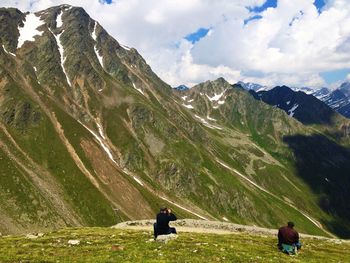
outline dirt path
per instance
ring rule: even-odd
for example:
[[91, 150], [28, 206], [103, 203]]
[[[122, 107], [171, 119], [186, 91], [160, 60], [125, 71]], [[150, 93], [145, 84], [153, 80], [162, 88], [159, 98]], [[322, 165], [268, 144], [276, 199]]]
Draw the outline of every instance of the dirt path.
[[[271, 229], [254, 226], [249, 226], [217, 221], [196, 220], [192, 219], [185, 219], [181, 220], [178, 220], [174, 222], [171, 222], [171, 226], [175, 227], [179, 233], [184, 232], [202, 233], [221, 234], [233, 234], [246, 233], [255, 235], [266, 236], [277, 236], [277, 229]], [[114, 228], [123, 229], [142, 230], [153, 231], [153, 224], [156, 220], [141, 220], [137, 221], [129, 221], [120, 223], [111, 227]], [[309, 238], [320, 239], [325, 239], [335, 243], [340, 242], [350, 242], [350, 240], [343, 240], [305, 234], [300, 234], [301, 238], [305, 237]]]

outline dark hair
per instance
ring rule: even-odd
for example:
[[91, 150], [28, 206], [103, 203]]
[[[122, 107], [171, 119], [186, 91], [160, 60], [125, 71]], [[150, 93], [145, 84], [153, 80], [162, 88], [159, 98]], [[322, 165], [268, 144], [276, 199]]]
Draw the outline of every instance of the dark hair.
[[294, 223], [290, 221], [287, 223], [289, 225], [287, 226], [293, 228], [294, 227]]
[[163, 206], [163, 207], [160, 208], [160, 212], [163, 212], [168, 210], [168, 208]]

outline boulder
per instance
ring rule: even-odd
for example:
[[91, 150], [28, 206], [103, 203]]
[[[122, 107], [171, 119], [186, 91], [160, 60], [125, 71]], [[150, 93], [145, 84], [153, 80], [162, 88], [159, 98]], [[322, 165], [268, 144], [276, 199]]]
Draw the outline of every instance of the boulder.
[[33, 234], [27, 234], [26, 237], [28, 239], [34, 239], [38, 238], [38, 236]]
[[156, 241], [159, 242], [166, 243], [177, 238], [177, 235], [175, 234], [170, 234], [166, 235], [158, 235]]
[[68, 244], [73, 245], [79, 245], [80, 243], [80, 241], [78, 240], [68, 240]]

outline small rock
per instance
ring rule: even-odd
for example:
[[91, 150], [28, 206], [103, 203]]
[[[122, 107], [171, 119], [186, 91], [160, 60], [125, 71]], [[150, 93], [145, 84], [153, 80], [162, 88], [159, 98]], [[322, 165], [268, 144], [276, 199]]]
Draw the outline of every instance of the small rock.
[[35, 239], [39, 237], [33, 234], [27, 234], [26, 237], [28, 239]]
[[124, 250], [124, 247], [122, 246], [116, 245], [112, 245], [111, 250], [114, 251], [120, 251]]
[[157, 236], [157, 237], [156, 241], [159, 242], [166, 243], [177, 238], [177, 235], [175, 234], [171, 234], [167, 235], [161, 235]]
[[37, 236], [39, 237], [43, 237], [44, 235], [44, 233], [38, 233]]
[[68, 240], [68, 244], [73, 245], [79, 245], [80, 243], [80, 241], [78, 240]]
[[342, 241], [340, 240], [334, 240], [334, 243], [337, 244], [342, 244]]

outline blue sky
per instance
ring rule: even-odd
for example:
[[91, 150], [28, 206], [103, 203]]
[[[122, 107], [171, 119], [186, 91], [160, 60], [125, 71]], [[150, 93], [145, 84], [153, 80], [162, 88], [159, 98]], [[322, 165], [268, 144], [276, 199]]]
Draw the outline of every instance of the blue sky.
[[185, 36], [185, 39], [189, 41], [193, 44], [198, 41], [202, 38], [206, 36], [208, 33], [210, 29], [208, 28], [199, 28], [196, 32], [188, 34], [189, 35]]
[[[265, 11], [266, 9], [271, 7], [274, 8], [277, 6], [278, 2], [277, 0], [267, 0], [264, 4], [260, 6], [248, 7], [247, 7], [250, 12], [259, 13]], [[322, 8], [325, 4], [325, 0], [315, 0], [314, 3], [314, 4], [320, 12]], [[289, 0], [292, 1], [294, 0]]]
[[326, 3], [325, 4], [325, 0], [315, 0], [314, 4], [317, 8], [320, 14], [321, 10]]
[[110, 4], [114, 1], [112, 0], [99, 0], [101, 3], [106, 4]]
[[346, 69], [335, 70], [331, 71], [323, 72], [320, 73], [321, 77], [325, 80], [328, 85], [330, 85], [339, 81], [344, 80], [346, 79], [348, 74], [350, 73], [350, 69], [346, 68]]
[[259, 13], [264, 11], [268, 8], [270, 7], [275, 8], [277, 5], [277, 0], [267, 0], [264, 4], [260, 6], [248, 7], [247, 8], [250, 12]]

